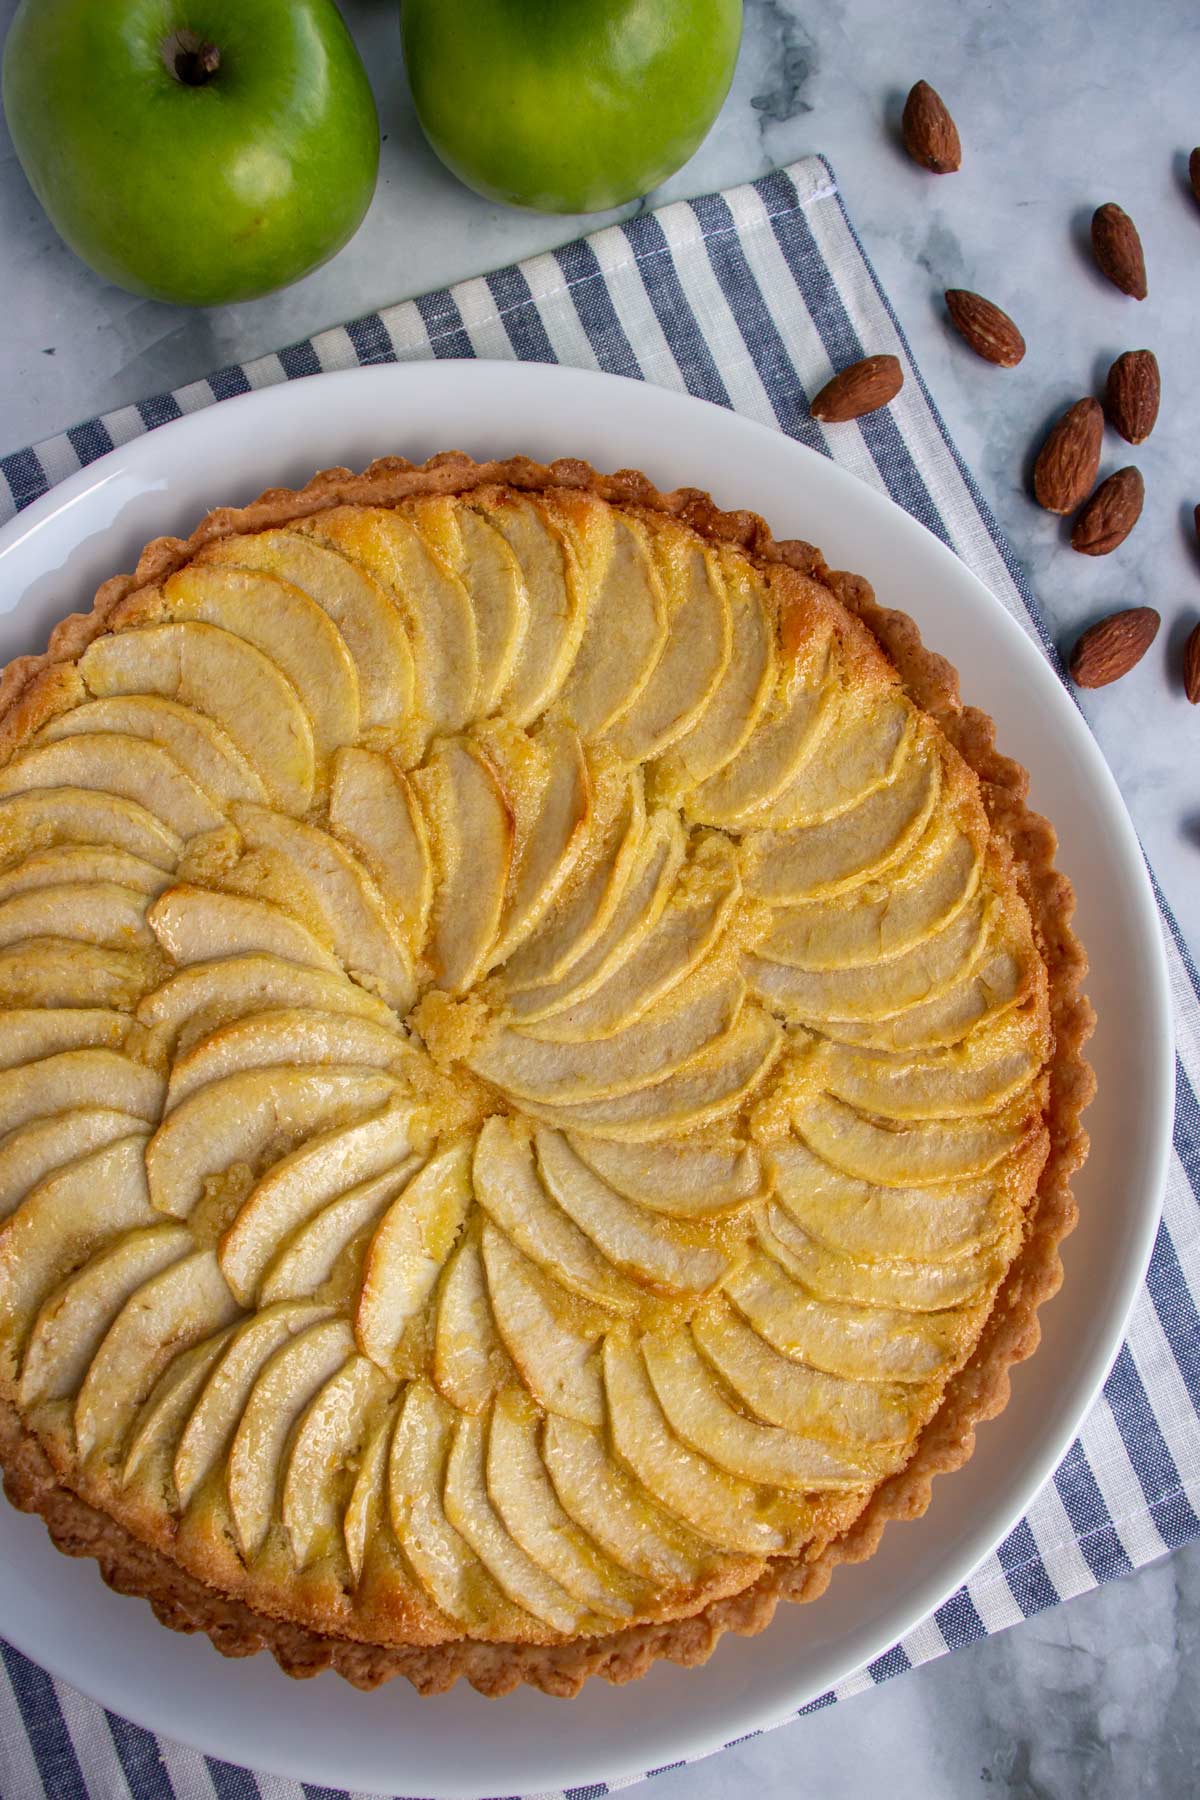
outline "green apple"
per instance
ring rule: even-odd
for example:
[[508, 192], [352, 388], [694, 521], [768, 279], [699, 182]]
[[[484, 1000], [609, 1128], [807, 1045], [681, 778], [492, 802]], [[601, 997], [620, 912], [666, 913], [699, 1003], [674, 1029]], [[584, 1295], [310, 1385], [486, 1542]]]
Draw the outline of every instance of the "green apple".
[[458, 177], [489, 199], [550, 212], [588, 212], [616, 206], [651, 189], [678, 168], [698, 147], [715, 119], [730, 85], [741, 34], [742, 0], [401, 0], [404, 49], [418, 117], [435, 151]]
[[127, 289], [160, 300], [203, 306], [250, 299], [297, 279], [332, 256], [353, 235], [371, 200], [377, 175], [379, 136], [374, 100], [360, 59], [333, 0], [21, 0], [9, 33], [4, 54], [3, 101], [17, 156], [39, 200], [66, 243], [101, 275]]

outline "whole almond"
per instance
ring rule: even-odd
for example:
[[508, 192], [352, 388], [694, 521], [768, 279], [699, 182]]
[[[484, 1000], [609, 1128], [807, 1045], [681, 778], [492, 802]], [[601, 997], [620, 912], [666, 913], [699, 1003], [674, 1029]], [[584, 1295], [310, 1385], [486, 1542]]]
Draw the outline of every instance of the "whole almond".
[[1098, 469], [1103, 437], [1103, 412], [1096, 399], [1089, 397], [1077, 401], [1052, 428], [1038, 456], [1034, 471], [1034, 494], [1040, 505], [1053, 514], [1073, 513], [1091, 491]]
[[847, 422], [888, 404], [902, 388], [904, 376], [900, 363], [893, 354], [880, 354], [864, 358], [834, 375], [811, 402], [810, 411], [813, 417], [824, 422]]
[[1097, 263], [1102, 273], [1124, 293], [1138, 300], [1145, 299], [1148, 291], [1144, 256], [1138, 232], [1129, 216], [1116, 203], [1106, 203], [1098, 208], [1093, 216], [1091, 227], [1092, 246]]
[[1186, 697], [1193, 704], [1200, 704], [1200, 622], [1192, 630], [1185, 643], [1183, 655], [1183, 680]]
[[1161, 621], [1157, 611], [1149, 607], [1139, 607], [1115, 612], [1083, 632], [1075, 646], [1070, 659], [1070, 674], [1079, 687], [1096, 688], [1110, 684], [1128, 673], [1142, 658], [1157, 634]]
[[1109, 422], [1120, 435], [1133, 445], [1141, 444], [1150, 434], [1157, 419], [1161, 394], [1161, 379], [1157, 359], [1149, 349], [1123, 352], [1112, 364], [1107, 377], [1105, 402]]
[[924, 80], [915, 83], [907, 98], [902, 117], [902, 134], [905, 148], [916, 163], [934, 173], [941, 174], [957, 171], [961, 165], [961, 144], [955, 123], [939, 94]]
[[945, 291], [945, 300], [951, 320], [967, 344], [982, 358], [1001, 367], [1015, 367], [1025, 356], [1026, 346], [1022, 335], [1013, 321], [1002, 309], [983, 297], [970, 291], [954, 289]]
[[1200, 202], [1200, 145], [1192, 150], [1189, 160], [1189, 176], [1193, 192]]
[[1087, 555], [1106, 555], [1118, 547], [1128, 536], [1140, 517], [1144, 502], [1144, 482], [1141, 471], [1131, 465], [1115, 472], [1104, 480], [1087, 501], [1075, 520], [1071, 540], [1073, 549]]

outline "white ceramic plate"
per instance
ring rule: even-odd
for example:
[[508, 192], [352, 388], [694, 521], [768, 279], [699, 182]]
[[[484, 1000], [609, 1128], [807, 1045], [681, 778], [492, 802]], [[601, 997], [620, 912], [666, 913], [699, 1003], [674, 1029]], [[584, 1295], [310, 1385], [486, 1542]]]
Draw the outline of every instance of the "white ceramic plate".
[[1062, 865], [1077, 885], [1079, 930], [1092, 958], [1089, 989], [1100, 1018], [1092, 1049], [1103, 1101], [1089, 1115], [1093, 1154], [1077, 1186], [1081, 1223], [1066, 1248], [1066, 1287], [1045, 1312], [1041, 1351], [1016, 1373], [1009, 1408], [982, 1430], [972, 1462], [936, 1487], [924, 1519], [890, 1528], [867, 1566], [841, 1569], [821, 1604], [782, 1608], [770, 1630], [754, 1639], [726, 1638], [707, 1666], [689, 1672], [661, 1664], [626, 1689], [593, 1680], [569, 1706], [526, 1689], [489, 1703], [462, 1684], [441, 1699], [420, 1700], [402, 1680], [363, 1696], [329, 1673], [306, 1685], [286, 1679], [267, 1656], [229, 1664], [204, 1641], [164, 1631], [144, 1604], [111, 1595], [91, 1564], [72, 1563], [52, 1550], [41, 1522], [0, 1506], [0, 1614], [4, 1635], [46, 1668], [142, 1725], [229, 1760], [339, 1788], [442, 1797], [525, 1793], [638, 1774], [773, 1724], [883, 1650], [937, 1606], [1006, 1535], [1062, 1456], [1110, 1368], [1153, 1241], [1169, 1140], [1172, 1048], [1159, 921], [1134, 833], [1113, 779], [1083, 721], [1034, 645], [966, 567], [903, 511], [812, 451], [716, 407], [633, 382], [549, 366], [446, 362], [370, 368], [288, 383], [205, 410], [128, 444], [56, 488], [0, 533], [0, 658], [42, 647], [47, 628], [112, 572], [126, 569], [149, 537], [188, 530], [211, 505], [247, 500], [269, 483], [300, 484], [316, 468], [400, 452], [415, 460], [451, 446], [487, 455], [584, 456], [601, 468], [643, 467], [659, 486], [701, 485], [725, 505], [753, 504], [779, 533], [816, 540], [832, 564], [861, 571], [960, 668], [964, 694], [995, 715], [999, 742], [1031, 768], [1033, 802], [1059, 827]]

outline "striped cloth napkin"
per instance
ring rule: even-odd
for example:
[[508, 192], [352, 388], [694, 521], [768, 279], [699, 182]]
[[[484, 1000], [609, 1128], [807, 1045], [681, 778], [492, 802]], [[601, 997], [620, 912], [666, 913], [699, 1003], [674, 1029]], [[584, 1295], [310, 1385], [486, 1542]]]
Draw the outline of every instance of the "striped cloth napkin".
[[[250, 389], [356, 364], [434, 357], [516, 358], [597, 368], [683, 390], [772, 425], [829, 455], [896, 500], [956, 551], [1053, 659], [1055, 654], [1039, 610], [994, 519], [946, 432], [838, 194], [830, 166], [813, 157], [741, 188], [665, 207], [523, 263], [351, 322], [279, 352], [84, 423], [41, 444], [0, 458], [0, 518], [10, 515], [83, 465], [142, 432]], [[892, 1649], [804, 1710], [833, 1703], [1144, 1564], [1200, 1532], [1200, 978], [1160, 894], [1177, 1025], [1177, 1115], [1162, 1227], [1127, 1337], [1102, 1396], [1062, 1464], [1016, 1529], [961, 1590]], [[16, 1800], [282, 1800], [343, 1800], [335, 1793], [240, 1769], [163, 1741], [96, 1706], [0, 1642], [0, 1794]], [[896, 404], [827, 441], [806, 399], [830, 374], [865, 351], [899, 354], [909, 377]], [[566, 1800], [596, 1800], [610, 1790], [600, 1783], [566, 1791]]]

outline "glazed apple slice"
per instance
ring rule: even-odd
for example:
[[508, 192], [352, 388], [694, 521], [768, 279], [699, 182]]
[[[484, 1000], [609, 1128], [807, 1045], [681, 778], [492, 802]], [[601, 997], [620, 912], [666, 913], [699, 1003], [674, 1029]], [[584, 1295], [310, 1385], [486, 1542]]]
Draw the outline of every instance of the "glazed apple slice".
[[228, 957], [190, 963], [144, 997], [138, 1008], [138, 1020], [161, 1031], [173, 1047], [186, 1034], [189, 1042], [220, 1025], [257, 1013], [295, 1007], [309, 1007], [394, 1028], [394, 1015], [384, 1003], [339, 975], [266, 953], [245, 952]]
[[0, 1142], [0, 1221], [6, 1219], [29, 1193], [50, 1174], [97, 1149], [144, 1129], [142, 1122], [132, 1114], [103, 1107], [82, 1106], [39, 1119], [6, 1134]]
[[730, 613], [731, 647], [727, 665], [715, 689], [696, 718], [659, 759], [653, 773], [654, 792], [673, 799], [717, 776], [736, 757], [752, 734], [775, 687], [776, 667], [774, 627], [765, 602], [763, 583], [742, 556], [724, 546], [716, 553]]
[[[198, 622], [224, 630], [249, 642], [280, 669], [295, 689], [311, 721], [316, 753], [325, 756], [340, 743], [353, 742], [360, 733], [359, 677], [345, 641], [328, 615], [305, 593], [285, 581], [254, 571], [195, 560], [169, 578], [161, 591], [161, 601], [142, 593], [132, 597], [136, 622]], [[122, 608], [114, 617], [120, 625]]]
[[[378, 1110], [396, 1093], [394, 1079], [360, 1070], [332, 1067], [301, 1069], [282, 1068], [244, 1070], [203, 1087], [170, 1112], [147, 1147], [147, 1167], [153, 1201], [159, 1211], [185, 1219], [203, 1196], [206, 1179], [239, 1163], [253, 1165], [278, 1145], [311, 1138], [337, 1123]], [[236, 1290], [245, 1288], [240, 1279], [233, 1281]]]
[[361, 857], [375, 879], [387, 907], [404, 934], [411, 954], [418, 955], [424, 946], [434, 891], [432, 856], [427, 828], [410, 781], [386, 756], [370, 750], [348, 746], [338, 750], [334, 760], [329, 816], [330, 828]]
[[315, 1395], [299, 1420], [286, 1452], [280, 1506], [281, 1516], [298, 1570], [331, 1553], [340, 1541], [344, 1505], [355, 1462], [369, 1436], [372, 1421], [393, 1388], [386, 1376], [367, 1357], [351, 1355]]
[[562, 1508], [546, 1469], [539, 1445], [540, 1415], [525, 1395], [510, 1386], [497, 1395], [488, 1424], [486, 1477], [488, 1496], [504, 1525], [526, 1555], [570, 1596], [591, 1610], [615, 1619], [628, 1617], [643, 1594], [622, 1568], [607, 1557]]
[[651, 556], [645, 531], [634, 521], [593, 502], [585, 508], [552, 503], [552, 512], [572, 540], [587, 589], [587, 620], [569, 676], [562, 687], [561, 701], [567, 715], [585, 738], [597, 738], [622, 718], [645, 688], [663, 652], [667, 637], [667, 607], [661, 579]]
[[485, 717], [495, 710], [511, 675], [528, 626], [529, 601], [522, 571], [505, 538], [483, 515], [462, 505], [452, 496], [430, 496], [406, 502], [403, 510], [411, 516], [436, 559], [463, 584], [472, 607], [479, 663], [478, 713]]
[[1027, 922], [1013, 914], [998, 916], [974, 966], [934, 998], [883, 1020], [827, 1020], [826, 1031], [840, 1042], [896, 1053], [953, 1047], [978, 1028], [998, 1022], [1007, 1011], [1046, 994], [1046, 971], [1033, 943]]
[[500, 1383], [513, 1377], [513, 1368], [496, 1329], [480, 1247], [479, 1231], [469, 1226], [447, 1265], [439, 1288], [435, 1311], [432, 1378], [440, 1394], [460, 1411], [475, 1414], [485, 1409]]
[[[303, 1139], [259, 1180], [222, 1236], [219, 1253], [224, 1275], [245, 1305], [251, 1302], [258, 1285], [281, 1245], [331, 1200], [361, 1182], [393, 1169], [412, 1155], [424, 1130], [420, 1114], [390, 1079], [353, 1074], [343, 1081], [338, 1071], [289, 1072], [285, 1070], [234, 1076], [215, 1091], [230, 1091], [242, 1083], [242, 1110], [247, 1110], [261, 1098], [274, 1112], [276, 1133], [292, 1134], [294, 1114], [288, 1101], [289, 1091], [299, 1109], [308, 1106], [307, 1116], [298, 1118], [295, 1134]], [[170, 1117], [177, 1118], [189, 1108], [197, 1109], [196, 1124], [202, 1124], [202, 1102], [215, 1088], [202, 1090]], [[199, 1149], [191, 1154], [210, 1158], [217, 1152]], [[270, 1129], [270, 1112], [259, 1129]]]
[[776, 962], [810, 970], [841, 969], [863, 965], [905, 950], [949, 924], [974, 893], [980, 874], [980, 859], [974, 842], [952, 822], [947, 826], [939, 820], [931, 834], [933, 841], [914, 852], [912, 869], [901, 870], [890, 884], [885, 880], [848, 893], [779, 910], [766, 937], [759, 945], [760, 954]]
[[391, 1442], [387, 1488], [391, 1525], [422, 1587], [447, 1618], [491, 1633], [508, 1625], [510, 1639], [519, 1630], [522, 1616], [502, 1595], [462, 1536], [450, 1525], [443, 1507], [442, 1493], [457, 1414], [422, 1380], [409, 1384]]
[[219, 958], [251, 954], [272, 957], [341, 975], [339, 961], [301, 923], [270, 902], [182, 883], [166, 890], [148, 911], [147, 920], [164, 950], [176, 964], [207, 963]]
[[572, 1136], [568, 1139], [577, 1155], [617, 1191], [639, 1205], [668, 1216], [702, 1217], [739, 1208], [761, 1197], [766, 1183], [758, 1152], [753, 1145], [736, 1141], [624, 1144], [597, 1137]]
[[584, 1625], [587, 1611], [520, 1547], [492, 1505], [485, 1478], [486, 1428], [482, 1419], [460, 1415], [455, 1422], [445, 1476], [443, 1500], [447, 1520], [468, 1544], [511, 1603], [556, 1632], [570, 1636]]
[[158, 1223], [149, 1200], [144, 1163], [145, 1131], [129, 1134], [87, 1153], [53, 1171], [28, 1193], [0, 1230], [0, 1348], [5, 1366], [10, 1364], [34, 1315], [47, 1293], [81, 1267], [98, 1248], [127, 1232]]
[[0, 946], [6, 947], [33, 936], [47, 936], [118, 948], [152, 948], [155, 940], [145, 921], [148, 896], [110, 882], [93, 881], [77, 883], [67, 882], [0, 900]]
[[1029, 1090], [995, 1116], [966, 1120], [908, 1121], [901, 1125], [878, 1124], [829, 1096], [813, 1100], [800, 1109], [795, 1122], [804, 1140], [825, 1160], [850, 1175], [870, 1180], [879, 1186], [909, 1188], [929, 1183], [956, 1182], [982, 1175], [1014, 1152], [1042, 1120], [1042, 1096]]
[[153, 1123], [161, 1112], [165, 1084], [163, 1076], [156, 1070], [117, 1051], [101, 1048], [70, 1049], [0, 1072], [0, 1130], [13, 1131], [35, 1119], [58, 1114], [82, 1105], [95, 1104]]
[[92, 1358], [75, 1403], [74, 1420], [77, 1455], [85, 1461], [91, 1456], [113, 1459], [137, 1411], [168, 1364], [192, 1344], [210, 1336], [239, 1317], [239, 1307], [223, 1281], [212, 1249], [196, 1249], [151, 1277], [131, 1295], [113, 1321]]
[[893, 780], [850, 809], [821, 824], [775, 832], [749, 831], [744, 841], [747, 890], [770, 904], [789, 904], [832, 894], [879, 876], [902, 860], [920, 840], [937, 802], [941, 784], [941, 764], [920, 734]]
[[539, 1129], [536, 1140], [539, 1169], [550, 1194], [607, 1259], [631, 1279], [665, 1295], [705, 1292], [720, 1280], [730, 1260], [721, 1249], [695, 1232], [643, 1212], [605, 1183], [575, 1154], [567, 1140], [558, 1133]]
[[619, 782], [598, 780], [589, 835], [567, 886], [527, 940], [504, 961], [503, 980], [507, 992], [554, 982], [587, 952], [609, 923], [632, 871], [646, 821], [641, 771], [635, 771]]
[[212, 718], [192, 708], [154, 694], [128, 694], [87, 701], [51, 721], [38, 734], [39, 743], [104, 731], [148, 740], [160, 746], [216, 805], [223, 808], [235, 800], [263, 801], [268, 797], [261, 778], [224, 730]]
[[642, 1345], [645, 1364], [660, 1405], [670, 1426], [685, 1444], [715, 1465], [751, 1482], [803, 1492], [870, 1486], [883, 1471], [880, 1460], [821, 1443], [778, 1426], [755, 1422], [729, 1404], [686, 1331], [649, 1336]]
[[258, 1376], [275, 1351], [303, 1331], [329, 1317], [329, 1309], [305, 1301], [268, 1308], [242, 1321], [236, 1328], [219, 1360], [197, 1393], [177, 1441], [171, 1472], [181, 1510], [187, 1508], [213, 1470], [223, 1461]]
[[618, 753], [631, 763], [643, 763], [686, 734], [712, 700], [729, 664], [732, 638], [730, 606], [717, 552], [701, 543], [693, 532], [662, 519], [649, 534], [651, 552], [663, 576], [663, 584], [671, 609], [665, 646], [642, 691], [607, 736]]
[[223, 538], [205, 547], [196, 560], [201, 565], [215, 563], [262, 571], [303, 592], [329, 615], [344, 640], [357, 672], [362, 727], [395, 727], [411, 711], [414, 680], [412, 650], [399, 612], [377, 582], [342, 556], [313, 539], [286, 529]]
[[623, 1568], [662, 1591], [693, 1586], [720, 1559], [715, 1549], [653, 1503], [645, 1489], [610, 1458], [602, 1433], [563, 1416], [550, 1415], [543, 1425], [542, 1455], [561, 1506], [599, 1552]]
[[103, 1006], [130, 1011], [154, 980], [154, 960], [144, 952], [124, 950], [47, 936], [27, 938], [0, 951], [0, 1007], [82, 1007]]
[[538, 1021], [538, 1036], [564, 1043], [606, 1038], [631, 1026], [695, 971], [720, 941], [740, 893], [736, 848], [725, 837], [705, 834], [694, 846], [664, 913], [613, 973], [588, 995]]
[[7, 866], [49, 847], [67, 845], [122, 850], [165, 871], [174, 870], [184, 847], [178, 834], [136, 802], [85, 787], [60, 787], [34, 790], [0, 798], [0, 856]]
[[192, 1235], [182, 1226], [163, 1223], [126, 1232], [117, 1242], [98, 1250], [87, 1263], [44, 1300], [25, 1345], [16, 1392], [22, 1409], [76, 1394], [108, 1328], [127, 1300], [150, 1278], [194, 1249]]
[[528, 604], [526, 628], [501, 699], [501, 711], [517, 725], [529, 725], [545, 712], [558, 694], [571, 667], [586, 623], [586, 601], [575, 556], [567, 544], [562, 531], [544, 506], [530, 496], [474, 495], [467, 504], [504, 537], [522, 572]]
[[416, 992], [411, 959], [373, 882], [360, 863], [328, 833], [275, 811], [240, 803], [231, 809], [234, 822], [251, 852], [261, 850], [282, 857], [291, 871], [297, 890], [308, 896], [344, 966], [351, 975], [403, 1014], [411, 1004]]
[[303, 814], [311, 804], [315, 769], [312, 726], [294, 686], [274, 662], [243, 638], [215, 626], [198, 623], [171, 623], [108, 634], [96, 640], [80, 659], [80, 670], [92, 694], [100, 698], [121, 694], [158, 694], [215, 719], [260, 776], [271, 800], [291, 813]]
[[178, 1439], [214, 1366], [230, 1342], [234, 1327], [230, 1325], [181, 1353], [167, 1366], [133, 1421], [125, 1447], [121, 1478], [123, 1485], [142, 1480], [151, 1489], [161, 1470], [170, 1481], [170, 1470]]
[[578, 1226], [549, 1197], [539, 1177], [527, 1129], [518, 1122], [495, 1116], [483, 1125], [476, 1147], [473, 1172], [474, 1192], [489, 1218], [526, 1256], [548, 1269], [553, 1279], [580, 1294], [623, 1313], [633, 1313], [640, 1305], [638, 1294]]
[[206, 1083], [241, 1070], [276, 1065], [298, 1066], [343, 1064], [400, 1074], [415, 1054], [407, 1039], [394, 1027], [390, 1029], [365, 1018], [302, 1008], [258, 1013], [225, 1026], [198, 1040], [175, 1060], [167, 1087], [168, 1111]]
[[261, 1307], [280, 1300], [313, 1296], [325, 1299], [328, 1284], [336, 1281], [338, 1299], [343, 1289], [357, 1291], [361, 1284], [361, 1266], [374, 1228], [382, 1214], [420, 1165], [419, 1158], [410, 1158], [374, 1177], [358, 1183], [333, 1198], [287, 1239], [270, 1264], [258, 1290], [258, 1303]]
[[504, 772], [502, 783], [512, 805], [517, 828], [498, 938], [490, 953], [491, 963], [503, 963], [534, 929], [554, 903], [581, 850], [591, 815], [592, 785], [586, 758], [576, 731], [554, 720], [543, 726], [531, 742], [546, 771], [535, 813], [526, 832], [521, 830], [520, 808], [513, 803], [514, 788]]
[[771, 962], [758, 955], [746, 959], [747, 978], [753, 990], [776, 1011], [795, 1023], [886, 1019], [936, 997], [973, 968], [987, 945], [993, 910], [992, 898], [985, 892], [977, 896], [941, 931], [890, 958], [850, 969], [809, 971]]
[[511, 860], [513, 836], [512, 813], [494, 766], [475, 745], [464, 739], [439, 744], [429, 764], [414, 777], [423, 810], [430, 826], [437, 875], [429, 953], [438, 985], [452, 992], [463, 992], [482, 972], [498, 933]]
[[749, 827], [774, 830], [818, 824], [859, 803], [893, 778], [909, 746], [916, 716], [911, 704], [899, 695], [871, 693], [866, 700], [843, 699], [839, 715], [794, 780], [746, 822]]
[[798, 1137], [771, 1145], [771, 1169], [777, 1198], [802, 1230], [828, 1244], [830, 1248], [860, 1262], [897, 1259], [930, 1262], [956, 1258], [997, 1237], [1008, 1211], [1006, 1188], [1011, 1171], [1003, 1164], [984, 1177], [933, 1189], [881, 1187], [848, 1175], [820, 1157]]
[[802, 1230], [783, 1207], [771, 1205], [758, 1227], [769, 1252], [817, 1298], [850, 1304], [887, 1306], [907, 1311], [935, 1311], [978, 1303], [997, 1286], [1016, 1248], [1017, 1220], [1011, 1221], [1009, 1231], [990, 1244], [960, 1256], [931, 1263], [910, 1260], [886, 1262], [877, 1259], [865, 1265], [844, 1256]]
[[1007, 1010], [994, 1020], [985, 1022], [954, 1047], [899, 1056], [828, 1041], [821, 1049], [821, 1082], [828, 1093], [864, 1112], [893, 1119], [952, 1118], [994, 1113], [1034, 1081], [1049, 1060], [1049, 1021], [1038, 1007]]
[[182, 840], [222, 824], [223, 815], [167, 752], [151, 741], [113, 732], [96, 732], [33, 746], [0, 770], [0, 797], [42, 789], [96, 790], [124, 798], [143, 808]]
[[689, 817], [698, 823], [739, 828], [799, 778], [836, 717], [839, 691], [837, 659], [828, 630], [818, 630], [779, 668], [775, 690], [738, 755], [720, 771], [687, 794], [684, 804]]
[[353, 1337], [345, 1320], [331, 1319], [313, 1324], [276, 1350], [257, 1377], [228, 1451], [226, 1483], [232, 1521], [243, 1556], [251, 1560], [261, 1548], [276, 1515], [282, 1463], [289, 1436], [311, 1401], [353, 1353]]
[[64, 884], [111, 884], [152, 899], [170, 884], [171, 878], [165, 871], [149, 861], [120, 849], [106, 849], [85, 845], [63, 844], [35, 852], [0, 874], [0, 902]]
[[473, 613], [465, 586], [435, 559], [411, 519], [397, 509], [346, 507], [328, 509], [298, 524], [294, 529], [340, 552], [379, 583], [400, 613], [412, 648], [414, 671], [414, 712], [425, 733], [459, 731], [474, 715], [478, 689], [478, 656]]
[[394, 1402], [385, 1405], [363, 1448], [342, 1523], [343, 1542], [355, 1587], [361, 1581], [369, 1546], [385, 1532], [384, 1503], [389, 1458], [398, 1409]]
[[439, 1151], [413, 1176], [383, 1216], [367, 1252], [354, 1326], [358, 1347], [388, 1373], [398, 1376], [404, 1373], [395, 1360], [408, 1326], [428, 1300], [462, 1228], [471, 1200], [471, 1140], [463, 1139]]
[[623, 1093], [666, 1077], [732, 1025], [742, 1002], [745, 986], [737, 974], [719, 971], [678, 988], [643, 1014], [636, 1023], [598, 1040], [562, 1041], [541, 1037], [537, 1026], [519, 1032], [498, 1024], [471, 1050], [469, 1065], [495, 1085], [516, 1096], [567, 1103]]
[[717, 1466], [682, 1443], [670, 1429], [653, 1389], [640, 1350], [616, 1334], [610, 1334], [604, 1344], [604, 1381], [609, 1429], [617, 1456], [660, 1504], [715, 1546], [759, 1557], [797, 1549], [811, 1534], [811, 1512], [801, 1501], [769, 1493]]
[[584, 999], [598, 987], [631, 955], [662, 914], [686, 851], [685, 833], [672, 813], [660, 812], [648, 823], [637, 848], [637, 859], [605, 928], [594, 939], [586, 953], [574, 960], [559, 979], [511, 993], [508, 1004], [514, 1021], [523, 1025], [540, 1021]]
[[500, 1336], [525, 1385], [544, 1408], [598, 1427], [603, 1423], [604, 1410], [597, 1350], [598, 1330], [588, 1331], [567, 1318], [560, 1299], [557, 1305], [550, 1284], [538, 1275], [536, 1268], [488, 1221], [483, 1228], [482, 1245], [489, 1295]]
[[0, 1068], [6, 1069], [68, 1051], [86, 1048], [101, 1048], [111, 1051], [120, 1051], [131, 1037], [139, 1035], [128, 1015], [108, 1008], [68, 1008], [52, 1010], [33, 1009], [11, 1009], [4, 1014], [5, 1037], [0, 1052]]
[[912, 1313], [894, 1309], [837, 1304], [816, 1299], [771, 1257], [757, 1251], [728, 1278], [727, 1294], [748, 1323], [779, 1353], [848, 1380], [920, 1382], [943, 1377], [959, 1364], [974, 1340], [984, 1315], [980, 1308], [937, 1313]]
[[937, 1388], [882, 1381], [857, 1381], [830, 1374], [784, 1356], [757, 1334], [724, 1299], [717, 1299], [694, 1315], [691, 1330], [699, 1350], [736, 1396], [765, 1423], [827, 1443], [863, 1447], [901, 1445], [910, 1440], [924, 1405], [936, 1394]]
[[778, 1057], [783, 1044], [781, 1029], [770, 1015], [752, 1006], [745, 1006], [732, 1028], [674, 1074], [654, 1085], [625, 1096], [561, 1106], [526, 1101], [525, 1111], [560, 1128], [631, 1142], [659, 1140], [695, 1130], [731, 1112], [761, 1083]]

